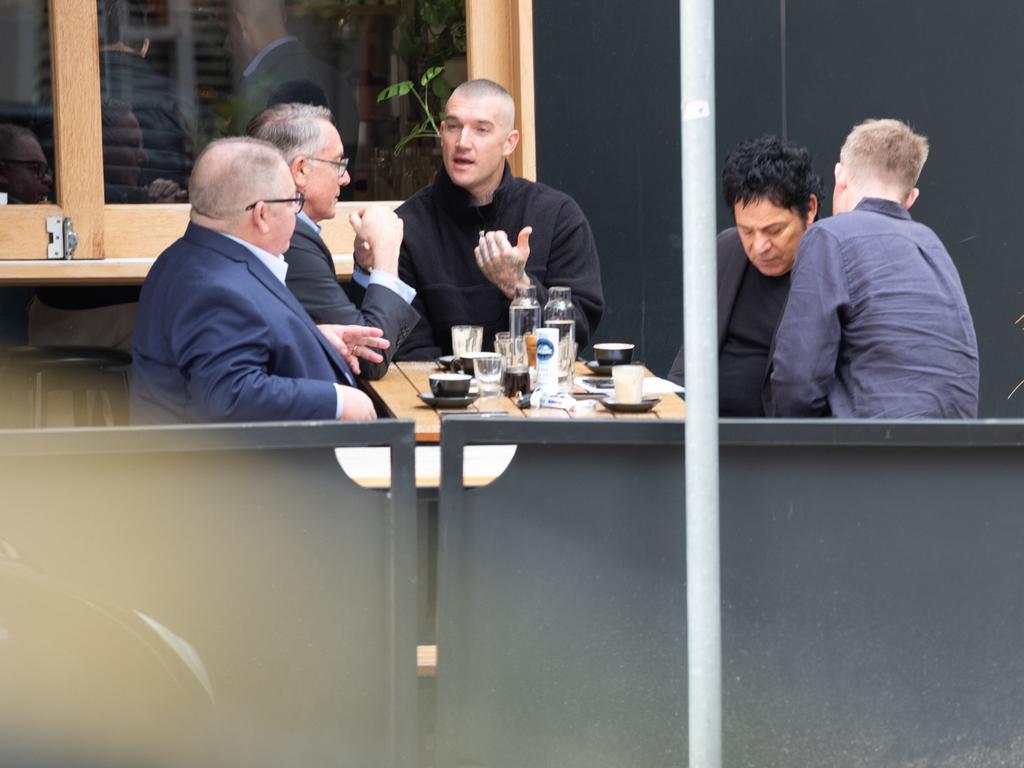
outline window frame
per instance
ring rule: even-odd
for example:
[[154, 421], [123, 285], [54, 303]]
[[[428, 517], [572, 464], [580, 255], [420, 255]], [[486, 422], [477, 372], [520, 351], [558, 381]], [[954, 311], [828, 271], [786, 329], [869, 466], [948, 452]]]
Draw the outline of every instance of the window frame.
[[[141, 282], [156, 256], [183, 233], [189, 214], [188, 204], [104, 205], [98, 28], [95, 0], [49, 0], [50, 40], [53, 92], [56, 205], [0, 205], [0, 284], [112, 284]], [[507, 86], [516, 101], [520, 143], [510, 162], [516, 175], [536, 179], [533, 72], [532, 0], [466, 0], [468, 77], [488, 77]], [[347, 214], [366, 203], [338, 203], [338, 216], [324, 223], [324, 238], [334, 254], [339, 277], [351, 276], [353, 232]], [[47, 217], [70, 217], [79, 242], [71, 259], [47, 260]], [[386, 201], [396, 208], [402, 201]]]

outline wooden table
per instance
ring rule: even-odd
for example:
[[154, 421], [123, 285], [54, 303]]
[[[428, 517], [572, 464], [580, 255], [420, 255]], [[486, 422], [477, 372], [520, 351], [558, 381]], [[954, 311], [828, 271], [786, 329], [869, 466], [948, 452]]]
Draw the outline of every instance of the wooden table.
[[[451, 413], [499, 413], [524, 418], [672, 419], [685, 419], [686, 407], [684, 401], [674, 394], [660, 395], [661, 400], [651, 412], [637, 414], [614, 414], [598, 404], [596, 409], [578, 414], [570, 414], [560, 409], [542, 408], [519, 409], [510, 397], [481, 398], [465, 409], [436, 409], [419, 400], [418, 393], [429, 392], [428, 376], [438, 370], [434, 362], [400, 362], [393, 365], [381, 380], [365, 383], [372, 394], [393, 417], [414, 420], [417, 443], [439, 443], [442, 414]], [[594, 376], [582, 362], [577, 362], [576, 376]]]

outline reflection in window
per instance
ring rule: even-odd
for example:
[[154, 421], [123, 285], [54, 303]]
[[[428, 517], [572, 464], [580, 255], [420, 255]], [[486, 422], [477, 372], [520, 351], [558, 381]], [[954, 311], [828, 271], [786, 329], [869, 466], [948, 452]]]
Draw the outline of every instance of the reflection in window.
[[49, 102], [50, 76], [48, 20], [45, 0], [36, 0], [32, 2], [0, 2], [0, 47], [4, 52], [4, 63], [0, 70], [0, 193], [6, 195], [7, 204], [30, 204], [54, 201], [53, 154], [53, 127], [52, 108]]
[[[184, 199], [193, 158], [212, 139], [244, 133], [247, 122], [261, 110], [276, 103], [296, 101], [330, 107], [343, 140], [353, 182], [342, 194], [354, 199], [387, 199], [408, 195], [430, 180], [438, 162], [435, 139], [421, 139], [397, 159], [392, 149], [423, 116], [412, 97], [378, 104], [376, 95], [390, 83], [419, 76], [428, 66], [447, 65], [446, 78], [433, 85], [438, 107], [449, 86], [465, 78], [465, 32], [463, 0], [383, 0], [376, 2], [345, 0], [98, 0], [104, 135], [105, 190], [108, 202], [172, 202]], [[409, 175], [412, 166], [420, 166], [414, 178]]]

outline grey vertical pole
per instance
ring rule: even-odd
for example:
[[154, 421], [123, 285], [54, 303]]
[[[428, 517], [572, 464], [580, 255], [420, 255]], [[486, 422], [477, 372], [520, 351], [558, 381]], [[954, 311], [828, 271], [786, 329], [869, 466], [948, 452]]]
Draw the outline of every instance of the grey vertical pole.
[[680, 0], [682, 127], [685, 363], [686, 377], [686, 491], [689, 768], [722, 768], [720, 572], [719, 567], [719, 467], [715, 209], [716, 193], [715, 163], [714, 38], [714, 0]]

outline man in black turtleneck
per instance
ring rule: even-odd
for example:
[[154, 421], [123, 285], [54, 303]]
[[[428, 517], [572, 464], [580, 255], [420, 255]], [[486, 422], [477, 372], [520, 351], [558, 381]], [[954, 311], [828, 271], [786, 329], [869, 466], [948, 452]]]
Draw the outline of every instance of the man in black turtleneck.
[[[736, 226], [722, 231], [717, 238], [719, 382], [719, 415], [733, 417], [761, 417], [766, 414], [762, 398], [774, 335], [788, 298], [791, 272], [802, 236], [817, 217], [823, 187], [821, 178], [814, 173], [809, 150], [775, 136], [765, 136], [740, 143], [726, 158], [722, 173], [722, 190], [725, 203], [733, 213]], [[667, 378], [685, 387], [684, 350], [681, 346]]]
[[489, 80], [473, 80], [458, 86], [449, 99], [441, 129], [444, 164], [431, 185], [419, 191], [396, 211], [405, 223], [399, 277], [418, 291], [414, 304], [422, 319], [396, 354], [396, 359], [428, 359], [451, 351], [450, 328], [458, 323], [484, 326], [484, 345], [490, 347], [495, 333], [508, 329], [508, 308], [517, 286], [535, 285], [542, 306], [546, 301], [549, 286], [569, 286], [576, 311], [576, 340], [581, 348], [587, 344], [601, 317], [603, 304], [598, 257], [590, 226], [576, 203], [568, 196], [547, 186], [512, 176], [506, 158], [514, 151], [520, 134], [514, 128], [515, 106], [507, 90]]

